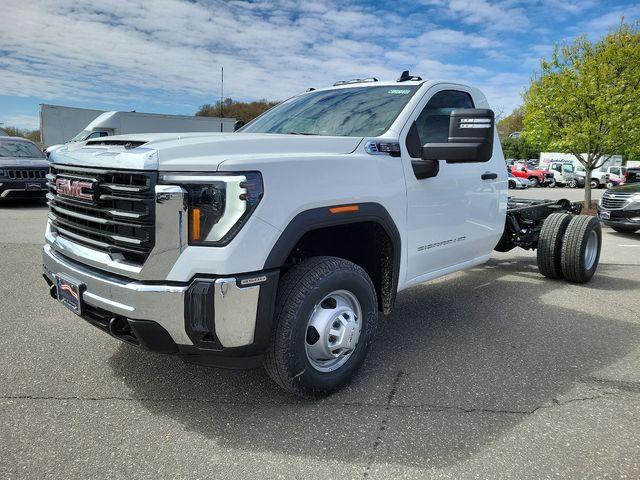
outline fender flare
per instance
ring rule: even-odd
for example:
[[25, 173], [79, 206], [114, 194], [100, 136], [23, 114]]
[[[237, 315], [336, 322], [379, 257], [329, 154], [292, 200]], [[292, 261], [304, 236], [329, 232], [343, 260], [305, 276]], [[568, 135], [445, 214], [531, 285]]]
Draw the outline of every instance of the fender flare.
[[395, 299], [399, 278], [401, 255], [401, 238], [397, 226], [385, 207], [377, 203], [369, 202], [363, 203], [347, 204], [358, 206], [358, 210], [335, 214], [331, 213], [330, 209], [341, 205], [334, 205], [316, 208], [304, 211], [296, 215], [290, 222], [284, 230], [272, 248], [264, 264], [264, 270], [281, 268], [295, 246], [306, 233], [323, 228], [357, 223], [370, 222], [376, 223], [382, 227], [391, 240], [393, 246], [392, 299]]

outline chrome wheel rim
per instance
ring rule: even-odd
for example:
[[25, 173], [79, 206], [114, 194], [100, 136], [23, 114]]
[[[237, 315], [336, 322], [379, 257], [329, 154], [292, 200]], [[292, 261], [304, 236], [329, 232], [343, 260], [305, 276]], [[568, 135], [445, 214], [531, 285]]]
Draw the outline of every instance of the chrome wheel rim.
[[584, 255], [585, 259], [585, 267], [588, 271], [592, 268], [595, 262], [598, 250], [598, 237], [596, 231], [592, 230], [589, 234], [586, 246]]
[[308, 361], [313, 368], [321, 372], [330, 372], [339, 368], [347, 362], [357, 347], [361, 331], [362, 310], [359, 302], [354, 294], [346, 290], [336, 290], [325, 296], [314, 308], [310, 316], [307, 326], [305, 340], [305, 349]]

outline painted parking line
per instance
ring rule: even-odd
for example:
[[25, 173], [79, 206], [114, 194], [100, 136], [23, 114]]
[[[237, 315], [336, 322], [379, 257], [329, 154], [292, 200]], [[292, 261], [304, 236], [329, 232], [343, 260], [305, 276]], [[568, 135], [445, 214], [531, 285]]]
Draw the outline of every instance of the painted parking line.
[[620, 244], [617, 246], [622, 247], [640, 247], [640, 244]]

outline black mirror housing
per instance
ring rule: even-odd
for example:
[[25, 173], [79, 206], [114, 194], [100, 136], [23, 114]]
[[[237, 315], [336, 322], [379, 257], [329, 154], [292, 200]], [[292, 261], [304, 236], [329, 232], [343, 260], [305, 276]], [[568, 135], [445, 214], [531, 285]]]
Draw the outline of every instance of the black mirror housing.
[[422, 147], [421, 158], [425, 160], [445, 160], [449, 163], [474, 162], [487, 162], [491, 157], [493, 152], [494, 126], [495, 120], [493, 111], [489, 109], [454, 109], [450, 116], [448, 143], [427, 143]]

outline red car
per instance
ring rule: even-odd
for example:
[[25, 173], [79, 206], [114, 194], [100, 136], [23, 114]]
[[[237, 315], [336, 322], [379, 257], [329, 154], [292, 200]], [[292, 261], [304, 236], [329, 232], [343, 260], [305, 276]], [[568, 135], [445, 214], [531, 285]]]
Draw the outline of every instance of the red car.
[[532, 168], [524, 164], [514, 164], [511, 168], [511, 173], [516, 177], [525, 178], [529, 180], [534, 187], [539, 186], [555, 186], [554, 174], [545, 169]]

